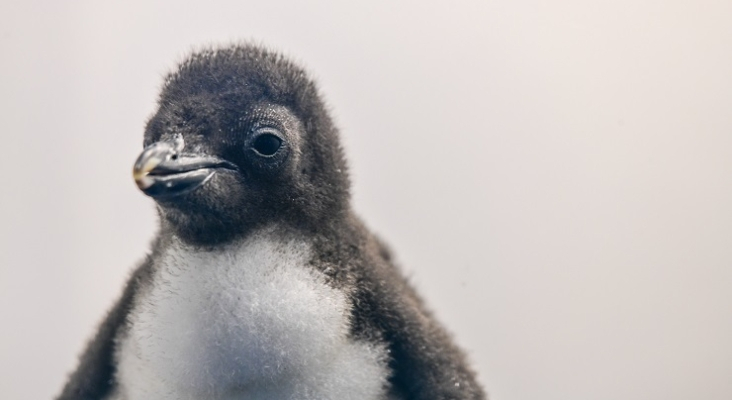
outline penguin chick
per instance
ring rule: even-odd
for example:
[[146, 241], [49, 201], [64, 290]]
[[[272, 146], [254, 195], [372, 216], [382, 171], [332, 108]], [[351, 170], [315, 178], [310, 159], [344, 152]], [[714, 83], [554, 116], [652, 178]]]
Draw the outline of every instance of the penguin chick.
[[336, 130], [314, 84], [302, 69], [278, 54], [257, 46], [245, 44], [196, 52], [166, 78], [157, 109], [145, 128], [144, 149], [134, 165], [133, 174], [139, 189], [156, 201], [161, 226], [148, 256], [134, 272], [117, 304], [112, 308], [85, 352], [58, 399], [169, 400], [300, 399], [304, 400], [437, 399], [482, 399], [486, 398], [464, 356], [397, 269], [388, 250], [364, 226], [350, 208], [347, 167]]

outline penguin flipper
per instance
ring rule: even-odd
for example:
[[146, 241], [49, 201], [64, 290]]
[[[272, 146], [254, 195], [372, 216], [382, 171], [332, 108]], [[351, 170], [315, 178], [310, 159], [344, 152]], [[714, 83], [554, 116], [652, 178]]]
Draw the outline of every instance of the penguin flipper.
[[391, 380], [398, 393], [403, 393], [406, 399], [420, 399], [484, 400], [486, 397], [467, 361], [462, 351], [454, 345], [450, 336], [434, 319], [410, 311], [397, 318], [402, 321], [386, 336], [390, 338], [391, 365], [393, 372]]
[[100, 325], [94, 337], [88, 344], [80, 358], [78, 366], [69, 378], [57, 400], [100, 400], [108, 396], [114, 386], [114, 378], [115, 368], [114, 363], [115, 339], [119, 331], [123, 327], [132, 304], [132, 301], [142, 282], [148, 280], [152, 265], [152, 257], [148, 257], [134, 272], [128, 281], [121, 297], [108, 313]]
[[367, 268], [378, 275], [367, 280], [373, 282], [392, 282], [388, 285], [377, 285], [362, 292], [364, 301], [360, 304], [370, 309], [365, 314], [370, 316], [371, 320], [367, 324], [378, 327], [389, 346], [392, 390], [398, 398], [414, 400], [440, 399], [463, 400], [485, 400], [486, 396], [462, 350], [455, 345], [451, 336], [435, 318], [414, 289], [398, 269], [388, 247], [377, 239], [376, 248], [381, 268]]

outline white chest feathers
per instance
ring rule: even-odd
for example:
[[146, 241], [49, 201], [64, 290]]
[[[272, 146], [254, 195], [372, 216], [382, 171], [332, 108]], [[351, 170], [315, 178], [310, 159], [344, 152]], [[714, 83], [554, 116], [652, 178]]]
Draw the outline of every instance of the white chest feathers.
[[322, 274], [307, 265], [310, 255], [309, 246], [301, 242], [277, 240], [270, 234], [262, 234], [216, 252], [195, 250], [177, 242], [165, 252], [156, 268], [153, 285], [138, 295], [129, 319], [129, 329], [118, 339], [116, 389], [111, 398], [120, 400], [285, 399], [339, 399], [382, 399], [388, 374], [384, 347], [348, 339], [350, 303], [344, 293], [327, 285]]

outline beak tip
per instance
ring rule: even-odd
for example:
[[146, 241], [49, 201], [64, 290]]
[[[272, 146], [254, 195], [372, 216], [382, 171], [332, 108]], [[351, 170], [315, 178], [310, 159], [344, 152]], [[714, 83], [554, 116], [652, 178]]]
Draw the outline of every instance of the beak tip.
[[133, 177], [135, 182], [137, 186], [140, 190], [144, 190], [152, 186], [153, 182], [145, 173], [141, 174], [133, 173]]
[[160, 157], [152, 151], [145, 150], [138, 158], [133, 167], [132, 175], [138, 187], [142, 190], [146, 189], [153, 185], [153, 181], [148, 176], [152, 170], [164, 161], [164, 158]]

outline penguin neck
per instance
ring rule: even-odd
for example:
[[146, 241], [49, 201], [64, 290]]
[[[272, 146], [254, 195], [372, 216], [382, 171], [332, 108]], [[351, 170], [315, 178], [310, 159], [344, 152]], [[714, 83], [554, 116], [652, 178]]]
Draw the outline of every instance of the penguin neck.
[[180, 248], [184, 248], [188, 251], [197, 252], [220, 252], [235, 248], [240, 246], [247, 241], [257, 236], [262, 236], [263, 234], [274, 235], [284, 238], [290, 238], [295, 237], [296, 232], [284, 225], [272, 223], [248, 227], [236, 233], [228, 232], [220, 232], [214, 231], [193, 233], [186, 230], [181, 231], [172, 226], [170, 222], [161, 218], [160, 228], [158, 236], [158, 245], [161, 249]]
[[241, 242], [257, 232], [274, 229], [291, 234], [295, 233], [311, 237], [326, 237], [340, 234], [344, 228], [350, 226], [357, 218], [348, 204], [344, 207], [338, 207], [317, 215], [312, 215], [285, 213], [278, 218], [241, 220], [237, 223], [231, 223], [234, 221], [220, 221], [215, 218], [209, 219], [206, 224], [192, 224], [187, 221], [181, 221], [178, 213], [167, 213], [162, 207], [158, 207], [159, 221], [159, 235], [164, 243], [168, 243], [170, 239], [175, 238], [188, 246], [206, 250]]

